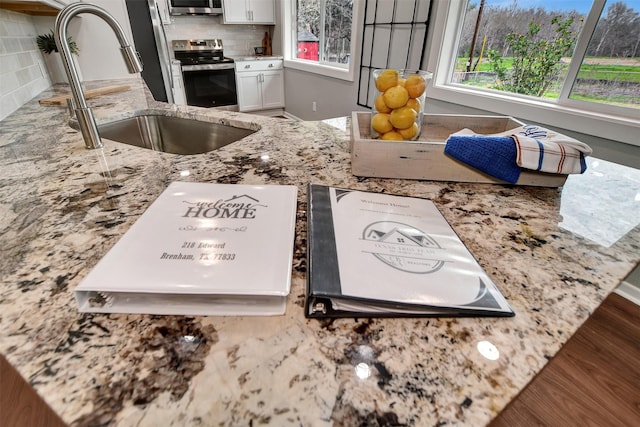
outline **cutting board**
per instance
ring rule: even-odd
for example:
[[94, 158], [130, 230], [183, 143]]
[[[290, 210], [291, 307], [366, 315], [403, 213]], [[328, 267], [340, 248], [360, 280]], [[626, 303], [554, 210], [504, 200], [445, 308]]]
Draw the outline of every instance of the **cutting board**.
[[[117, 85], [115, 86], [108, 86], [96, 89], [88, 90], [84, 92], [86, 100], [87, 99], [95, 97], [102, 95], [126, 91], [130, 89], [130, 85]], [[67, 99], [71, 98], [71, 94], [66, 94], [39, 100], [39, 104], [47, 106], [59, 106], [64, 105], [66, 107]]]

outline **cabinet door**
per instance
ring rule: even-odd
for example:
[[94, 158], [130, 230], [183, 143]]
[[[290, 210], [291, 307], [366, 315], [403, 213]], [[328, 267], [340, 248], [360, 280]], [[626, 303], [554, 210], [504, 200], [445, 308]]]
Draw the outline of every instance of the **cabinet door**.
[[284, 94], [284, 86], [283, 71], [264, 71], [262, 80], [262, 108], [264, 109], [279, 108], [284, 107], [285, 103]]
[[226, 25], [226, 23], [238, 24], [250, 23], [248, 9], [245, 0], [223, 0], [223, 21]]
[[248, 6], [250, 19], [252, 19], [252, 23], [261, 24], [275, 24], [275, 5], [274, 0], [248, 0]]
[[240, 73], [236, 73], [237, 89], [238, 95], [238, 105], [239, 111], [250, 111], [262, 109], [262, 98], [260, 78], [260, 72], [242, 72]]

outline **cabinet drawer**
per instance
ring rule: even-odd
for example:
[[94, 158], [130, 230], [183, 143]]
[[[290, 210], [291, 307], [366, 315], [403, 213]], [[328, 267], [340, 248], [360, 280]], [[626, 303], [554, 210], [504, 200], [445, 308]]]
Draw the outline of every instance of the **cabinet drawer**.
[[245, 61], [236, 61], [235, 64], [236, 72], [264, 71], [277, 70], [283, 69], [283, 62], [280, 58], [279, 60], [267, 60]]

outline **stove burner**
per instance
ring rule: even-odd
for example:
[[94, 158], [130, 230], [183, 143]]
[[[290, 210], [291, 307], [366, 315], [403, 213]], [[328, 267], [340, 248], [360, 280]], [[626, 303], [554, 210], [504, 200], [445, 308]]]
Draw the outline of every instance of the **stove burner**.
[[182, 65], [222, 64], [229, 64], [234, 62], [233, 59], [224, 57], [223, 48], [221, 39], [212, 39], [210, 40], [176, 40], [172, 41], [172, 45], [174, 52], [175, 59], [181, 62]]
[[191, 65], [210, 64], [233, 63], [235, 60], [221, 56], [211, 55], [204, 54], [195, 56], [191, 55], [183, 55], [179, 52], [175, 52], [175, 58], [183, 65]]

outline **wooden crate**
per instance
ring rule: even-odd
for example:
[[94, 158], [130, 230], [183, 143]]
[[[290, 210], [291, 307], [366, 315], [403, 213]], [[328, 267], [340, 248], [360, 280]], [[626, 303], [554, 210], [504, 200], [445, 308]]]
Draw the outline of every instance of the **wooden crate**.
[[[502, 116], [483, 116], [467, 115], [425, 114], [420, 137], [415, 141], [385, 141], [371, 138], [370, 128], [371, 112], [352, 112], [350, 151], [351, 155], [352, 173], [357, 176], [444, 181], [489, 183], [504, 184], [505, 182], [481, 172], [449, 156], [444, 153], [445, 142], [451, 134], [466, 128], [480, 134], [495, 134], [524, 125], [514, 118]], [[568, 176], [523, 170], [516, 185], [555, 187], [562, 186]]]

